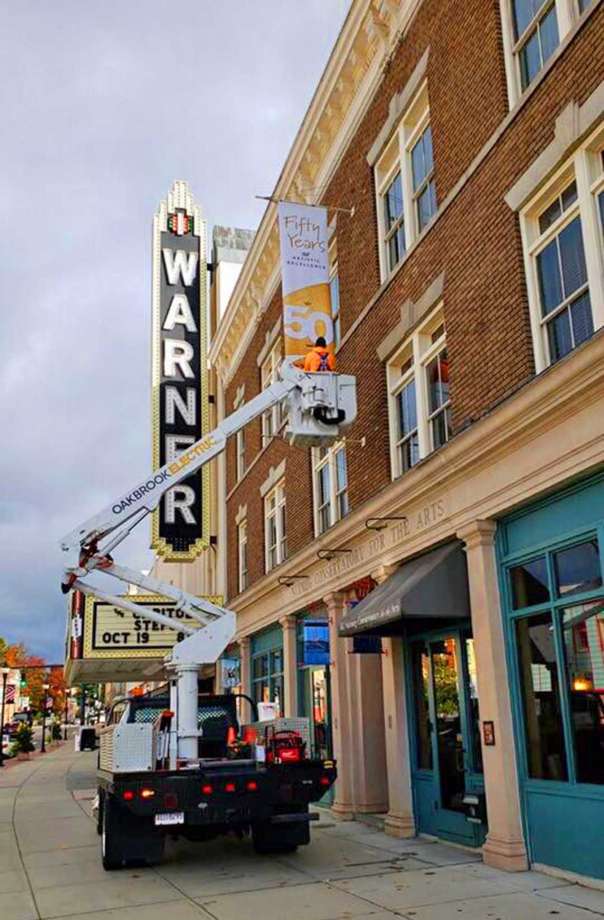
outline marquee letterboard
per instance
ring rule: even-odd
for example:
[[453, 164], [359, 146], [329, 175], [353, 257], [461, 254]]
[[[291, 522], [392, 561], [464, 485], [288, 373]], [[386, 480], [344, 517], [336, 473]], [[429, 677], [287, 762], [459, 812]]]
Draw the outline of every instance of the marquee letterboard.
[[[164, 465], [202, 437], [208, 430], [206, 342], [207, 307], [206, 300], [207, 273], [205, 237], [205, 224], [185, 182], [175, 182], [171, 191], [160, 207], [154, 219], [153, 264], [153, 465], [155, 469]], [[153, 516], [152, 547], [165, 561], [193, 561], [208, 545], [208, 471], [201, 470], [178, 483], [167, 492]]]

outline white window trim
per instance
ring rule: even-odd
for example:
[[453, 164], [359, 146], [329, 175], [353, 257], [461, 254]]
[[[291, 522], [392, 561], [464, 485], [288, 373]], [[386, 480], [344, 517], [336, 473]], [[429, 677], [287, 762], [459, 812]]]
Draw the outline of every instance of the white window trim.
[[[239, 593], [242, 593], [249, 585], [249, 560], [247, 554], [248, 539], [247, 538], [247, 519], [245, 518], [237, 523], [238, 553], [238, 567], [237, 572]], [[244, 570], [243, 566], [243, 554], [242, 550], [245, 545], [245, 551], [246, 565]]]
[[[512, 0], [500, 0], [500, 8], [505, 66], [509, 109], [514, 108], [524, 94], [529, 92], [538, 78], [539, 74], [522, 91], [519, 54], [515, 50]], [[587, 9], [582, 15], [579, 11], [577, 0], [554, 0], [559, 36], [559, 48], [568, 34], [580, 19], [589, 14]], [[554, 55], [553, 54], [539, 71], [540, 74]]]
[[[241, 428], [236, 434], [236, 483], [240, 482], [245, 473], [245, 429]], [[243, 405], [245, 401], [245, 384], [242, 384], [237, 390], [233, 403], [233, 410], [235, 411]]]
[[[431, 121], [427, 80], [424, 79], [401, 115], [398, 125], [389, 142], [374, 165], [376, 204], [378, 219], [380, 274], [383, 283], [395, 272], [419, 238], [427, 231], [438, 215], [438, 200], [436, 210], [424, 228], [420, 232], [415, 205], [411, 159], [411, 151], [414, 145]], [[384, 211], [384, 193], [399, 171], [401, 175], [401, 183], [403, 198], [403, 217], [405, 236], [405, 252], [394, 266], [389, 268]], [[380, 166], [392, 151], [395, 146], [398, 152], [391, 166], [383, 175], [379, 176]], [[422, 95], [426, 95], [426, 102], [410, 121], [411, 115], [421, 99]]]
[[[264, 534], [265, 556], [265, 572], [267, 573], [284, 561], [287, 556], [287, 532], [283, 528], [283, 516], [280, 510], [286, 506], [285, 483], [284, 478], [264, 496]], [[271, 566], [270, 559], [269, 530], [269, 518], [275, 516], [276, 546], [276, 562]], [[275, 508], [269, 514], [269, 502], [275, 497]]]
[[243, 428], [236, 432], [236, 478], [237, 482], [241, 481], [246, 471], [245, 462], [245, 429]]
[[[282, 359], [281, 350], [281, 342], [278, 338], [269, 350], [260, 366], [260, 385], [262, 391], [277, 380], [277, 371]], [[262, 438], [262, 447], [265, 447], [278, 432], [282, 422], [282, 415], [281, 404], [277, 404], [263, 413], [261, 418]]]
[[[426, 369], [431, 360], [446, 347], [446, 333], [442, 334], [435, 342], [431, 341], [432, 332], [444, 323], [443, 303], [439, 303], [422, 324], [400, 344], [396, 351], [388, 360], [386, 369], [387, 373], [389, 430], [391, 466], [391, 478], [395, 480], [404, 475], [398, 453], [398, 416], [397, 397], [403, 387], [414, 378], [415, 382], [419, 460], [423, 459], [433, 451], [429, 407], [428, 389]], [[406, 353], [413, 357], [412, 366], [401, 375], [399, 368], [402, 358]]]
[[[596, 194], [604, 188], [604, 177], [597, 166], [598, 151], [604, 143], [604, 125], [601, 125], [566, 161], [553, 176], [533, 197], [520, 212], [520, 222], [529, 307], [535, 366], [538, 374], [551, 364], [547, 339], [547, 331], [541, 312], [536, 263], [536, 255], [551, 238], [559, 233], [564, 225], [580, 214], [594, 331], [604, 326], [604, 257], [602, 253], [602, 237], [597, 207]], [[559, 192], [575, 178], [577, 186], [577, 201], [544, 233], [539, 232], [538, 217]]]
[[[330, 296], [331, 294], [331, 283], [337, 275], [339, 280], [338, 265], [338, 257], [337, 236], [335, 232], [335, 224], [330, 227], [328, 252], [329, 268], [329, 276]], [[336, 317], [340, 317], [340, 340], [341, 338], [341, 303], [339, 285], [338, 286], [338, 310], [335, 315], [333, 311], [333, 304], [330, 297], [330, 306], [332, 317], [334, 340], [334, 346], [337, 350], [339, 343], [336, 339]]]
[[[311, 452], [311, 458], [313, 493], [313, 516], [315, 537], [319, 536], [341, 519], [339, 497], [342, 491], [337, 489], [337, 454], [345, 450], [345, 441], [341, 440], [328, 449], [324, 457], [320, 458], [318, 448], [313, 448]], [[320, 494], [318, 486], [318, 473], [325, 465], [329, 465], [330, 473], [329, 526], [322, 530], [320, 525], [319, 500]], [[348, 471], [347, 474], [347, 482], [346, 493], [348, 493]]]

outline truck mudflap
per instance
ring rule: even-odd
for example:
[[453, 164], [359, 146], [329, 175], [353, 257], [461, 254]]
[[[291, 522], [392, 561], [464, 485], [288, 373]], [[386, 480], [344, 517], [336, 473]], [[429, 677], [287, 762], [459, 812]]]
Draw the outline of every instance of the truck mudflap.
[[273, 815], [270, 819], [270, 824], [288, 824], [296, 822], [308, 823], [311, 822], [319, 821], [319, 815], [315, 813], [293, 813], [289, 814], [279, 814]]

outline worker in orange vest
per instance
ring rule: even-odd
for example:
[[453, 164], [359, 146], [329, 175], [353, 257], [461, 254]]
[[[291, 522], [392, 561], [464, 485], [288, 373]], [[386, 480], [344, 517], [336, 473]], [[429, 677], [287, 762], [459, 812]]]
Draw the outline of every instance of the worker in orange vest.
[[319, 336], [316, 340], [314, 347], [307, 353], [304, 359], [303, 369], [307, 372], [335, 371], [336, 362], [334, 354], [328, 351], [326, 347], [326, 341], [323, 336]]

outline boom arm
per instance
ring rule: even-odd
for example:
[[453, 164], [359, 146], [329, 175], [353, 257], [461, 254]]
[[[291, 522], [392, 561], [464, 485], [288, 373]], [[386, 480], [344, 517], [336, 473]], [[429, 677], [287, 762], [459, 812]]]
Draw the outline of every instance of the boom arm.
[[166, 464], [64, 538], [60, 545], [65, 555], [65, 573], [61, 584], [64, 594], [73, 589], [97, 596], [116, 607], [173, 628], [173, 622], [161, 612], [136, 604], [136, 595], [118, 596], [100, 591], [83, 580], [89, 572], [97, 569], [122, 581], [176, 600], [177, 608], [202, 625], [197, 629], [181, 622], [179, 627], [187, 636], [173, 647], [166, 665], [176, 671], [176, 688], [177, 730], [171, 745], [171, 763], [194, 764], [197, 752], [198, 726], [198, 673], [200, 664], [216, 662], [232, 638], [236, 627], [234, 613], [149, 576], [116, 564], [110, 554], [148, 514], [156, 508], [164, 494], [183, 479], [198, 470], [224, 450], [227, 438], [269, 409], [284, 400], [288, 409], [285, 435], [291, 443], [300, 446], [329, 445], [341, 436], [341, 429], [350, 426], [356, 417], [356, 379], [327, 372], [309, 374], [300, 370], [290, 361], [284, 361], [280, 367], [278, 380], [224, 420], [214, 429], [177, 457]]
[[[179, 609], [205, 626], [225, 614], [224, 610], [170, 585], [115, 564], [110, 554], [159, 503], [162, 497], [169, 489], [213, 459], [224, 450], [227, 438], [269, 409], [283, 401], [287, 404], [287, 423], [284, 435], [294, 444], [300, 446], [331, 444], [341, 436], [341, 429], [349, 426], [356, 417], [356, 378], [325, 372], [312, 374], [301, 371], [290, 361], [283, 361], [278, 380], [226, 418], [211, 432], [203, 437], [175, 459], [168, 462], [105, 508], [62, 539], [61, 547], [65, 555], [65, 573], [62, 584], [64, 594], [76, 587], [86, 593], [99, 593], [80, 580], [91, 571], [98, 569], [123, 581], [153, 592], [161, 593], [176, 600]], [[111, 602], [131, 611], [138, 605], [129, 600], [127, 609], [119, 597], [111, 596]], [[159, 622], [160, 615], [145, 608], [144, 615]]]

